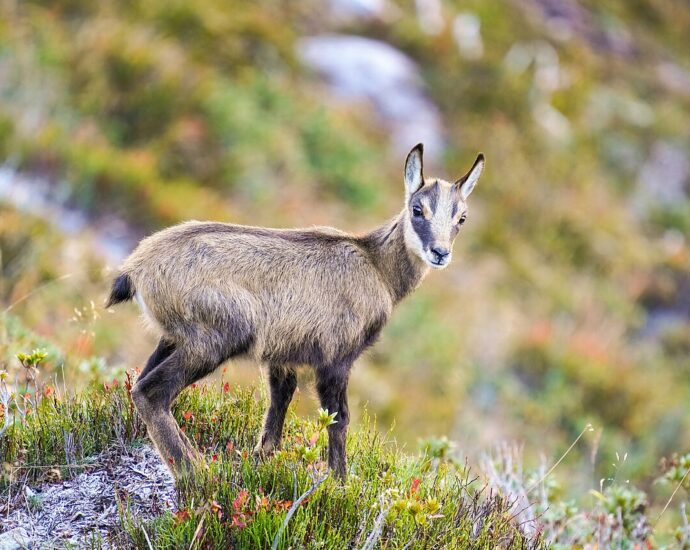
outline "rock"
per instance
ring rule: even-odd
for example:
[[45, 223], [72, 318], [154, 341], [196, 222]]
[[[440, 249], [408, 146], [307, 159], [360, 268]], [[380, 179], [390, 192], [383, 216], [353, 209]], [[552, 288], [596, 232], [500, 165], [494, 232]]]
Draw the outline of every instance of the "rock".
[[594, 50], [603, 50], [622, 57], [631, 57], [637, 53], [637, 49], [631, 33], [622, 22], [611, 17], [607, 19], [607, 26], [602, 25], [595, 15], [581, 3], [576, 0], [525, 0], [517, 4], [521, 8], [534, 12], [545, 25], [548, 32], [555, 40], [568, 40], [574, 37], [584, 39]]
[[387, 43], [358, 36], [329, 34], [302, 38], [298, 44], [298, 54], [304, 63], [323, 77], [329, 84], [335, 94], [347, 100], [370, 102], [391, 133], [394, 149], [399, 153], [405, 153], [419, 141], [426, 145], [425, 155], [432, 157], [441, 153], [444, 143], [440, 112], [425, 93], [424, 84], [417, 66], [409, 57]]
[[328, 4], [330, 15], [338, 21], [345, 23], [349, 23], [354, 21], [381, 20], [386, 20], [394, 10], [393, 6], [386, 0], [329, 0]]
[[0, 550], [21, 550], [32, 547], [31, 541], [27, 531], [23, 527], [18, 527], [7, 532], [0, 534]]
[[416, 0], [415, 2], [418, 22], [420, 29], [427, 34], [435, 36], [441, 33], [445, 27], [445, 23], [443, 15], [443, 8], [441, 0]]
[[659, 81], [671, 92], [690, 99], [690, 72], [675, 64], [670, 62], [664, 62], [657, 65], [656, 70]]
[[641, 169], [638, 178], [639, 193], [641, 199], [665, 206], [683, 203], [687, 198], [687, 189], [690, 178], [690, 163], [682, 147], [665, 141], [658, 141], [653, 146], [650, 156]]
[[468, 12], [458, 13], [453, 22], [453, 35], [459, 51], [460, 55], [466, 59], [475, 60], [482, 57], [484, 49], [481, 33], [481, 21], [475, 14]]
[[114, 216], [104, 216], [96, 220], [90, 219], [84, 212], [70, 206], [69, 187], [63, 182], [57, 182], [41, 176], [31, 175], [19, 171], [8, 163], [0, 165], [0, 203], [8, 203], [19, 210], [48, 220], [67, 236], [86, 235], [93, 243], [93, 249], [112, 265], [118, 265], [136, 243], [138, 237], [125, 221]]

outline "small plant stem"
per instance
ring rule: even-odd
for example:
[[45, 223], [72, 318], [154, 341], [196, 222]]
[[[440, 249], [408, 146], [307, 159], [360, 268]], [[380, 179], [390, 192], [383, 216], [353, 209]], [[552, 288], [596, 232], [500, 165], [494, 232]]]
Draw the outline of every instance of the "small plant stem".
[[381, 499], [381, 510], [375, 521], [371, 532], [365, 541], [364, 545], [362, 546], [360, 550], [373, 550], [378, 542], [381, 534], [386, 517], [391, 506], [385, 506], [382, 497]]
[[66, 274], [64, 275], [38, 286], [31, 291], [16, 300], [7, 307], [2, 313], [5, 314], [12, 310], [15, 306], [24, 301], [36, 293], [51, 285], [55, 284], [67, 278], [71, 277], [71, 274]]
[[143, 525], [142, 524], [141, 529], [144, 535], [148, 546], [150, 550], [154, 550], [152, 544], [146, 531]]
[[690, 473], [690, 469], [689, 467], [669, 498], [664, 507], [658, 516], [655, 522], [655, 528], [656, 526], [667, 509], [678, 491], [682, 486], [685, 480]]
[[200, 534], [203, 527], [205, 516], [202, 516], [200, 521], [195, 531], [190, 545], [189, 550], [192, 550]]
[[328, 476], [325, 476], [316, 482], [292, 504], [285, 518], [272, 543], [271, 550], [277, 550], [282, 535], [290, 519], [302, 502], [310, 495], [326, 480]]
[[555, 464], [535, 483], [527, 489], [526, 493], [529, 494], [537, 487], [541, 485], [545, 480], [558, 466], [565, 458], [575, 446], [585, 433], [592, 430], [592, 425], [588, 423], [566, 451], [563, 454]]

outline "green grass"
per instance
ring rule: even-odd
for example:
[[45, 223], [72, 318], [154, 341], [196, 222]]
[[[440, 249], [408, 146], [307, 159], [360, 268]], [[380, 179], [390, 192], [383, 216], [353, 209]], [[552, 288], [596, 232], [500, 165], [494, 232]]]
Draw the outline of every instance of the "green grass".
[[[628, 456], [616, 456], [615, 475], [601, 480], [596, 490], [580, 489], [577, 495], [563, 490], [557, 480], [561, 462], [572, 459], [571, 451], [591, 428], [588, 424], [563, 455], [550, 469], [531, 470], [523, 462], [521, 449], [506, 444], [480, 459], [475, 475], [447, 437], [421, 440], [419, 454], [403, 453], [388, 436], [383, 436], [365, 410], [349, 432], [347, 454], [350, 466], [347, 481], [343, 484], [329, 476], [326, 463], [328, 411], [299, 417], [291, 410], [286, 424], [283, 447], [271, 457], [259, 460], [252, 453], [266, 404], [261, 392], [251, 387], [232, 387], [221, 380], [192, 386], [181, 394], [172, 410], [178, 422], [206, 457], [208, 468], [177, 484], [177, 508], [155, 517], [136, 516], [125, 498], [118, 497], [119, 521], [107, 539], [122, 548], [511, 548], [636, 547], [642, 543], [654, 548], [686, 547], [690, 536], [687, 522], [674, 511], [690, 489], [690, 455], [672, 457], [663, 463], [657, 482], [663, 494], [654, 502], [654, 492], [640, 490], [618, 474]], [[95, 467], [105, 450], [110, 459], [146, 443], [146, 432], [129, 395], [135, 373], [129, 371], [123, 379], [92, 385], [73, 393], [44, 382], [42, 371], [51, 354], [39, 349], [16, 355], [27, 380], [11, 392], [8, 372], [0, 371], [0, 501], [23, 492], [22, 485], [35, 486], [78, 475]], [[102, 534], [82, 542], [92, 548], [100, 547]]]
[[[268, 459], [258, 460], [250, 454], [262, 419], [264, 404], [254, 390], [202, 384], [184, 391], [173, 411], [188, 435], [204, 450], [210, 469], [179, 484], [179, 510], [156, 518], [133, 517], [122, 502], [121, 540], [140, 548], [148, 548], [147, 536], [155, 548], [268, 548], [276, 539], [279, 548], [393, 548], [542, 547], [542, 540], [523, 535], [514, 517], [516, 512], [507, 501], [471, 477], [466, 468], [430, 449], [418, 456], [405, 455], [375, 430], [366, 415], [348, 438], [349, 475], [346, 484], [330, 478], [325, 462], [326, 434], [319, 417], [305, 419], [290, 415], [286, 426], [284, 448]], [[142, 444], [146, 432], [129, 399], [127, 378], [123, 384], [94, 386], [69, 396], [46, 386], [18, 398], [10, 409], [14, 419], [0, 442], [0, 463], [6, 464], [5, 477], [0, 483], [0, 497], [5, 496], [17, 479], [39, 484], [50, 466], [60, 469], [63, 479], [82, 471], [79, 467], [103, 450]], [[294, 509], [288, 522], [287, 516], [296, 501], [312, 490]]]

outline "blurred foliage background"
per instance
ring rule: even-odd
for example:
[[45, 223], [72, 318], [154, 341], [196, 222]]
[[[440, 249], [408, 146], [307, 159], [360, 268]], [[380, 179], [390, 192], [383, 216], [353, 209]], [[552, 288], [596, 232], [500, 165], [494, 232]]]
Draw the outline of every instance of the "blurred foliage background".
[[[556, 474], [573, 486], [599, 488], [600, 480], [617, 477], [651, 483], [660, 457], [690, 450], [690, 80], [690, 6], [680, 0], [519, 0], [495, 2], [448, 0], [160, 1], [0, 0], [0, 290], [0, 359], [13, 376], [23, 376], [13, 354], [39, 346], [50, 352], [43, 374], [75, 388], [93, 379], [109, 380], [144, 362], [155, 342], [142, 328], [133, 305], [107, 313], [101, 306], [118, 263], [143, 235], [184, 219], [210, 219], [276, 227], [330, 225], [359, 233], [394, 215], [402, 207], [402, 167], [406, 151], [418, 141], [426, 142], [426, 173], [454, 179], [464, 173], [480, 149], [487, 155], [487, 169], [470, 202], [470, 219], [457, 242], [453, 266], [429, 276], [420, 289], [402, 304], [377, 345], [356, 365], [350, 389], [355, 413], [366, 402], [381, 428], [415, 449], [418, 439], [446, 433], [470, 459], [504, 439], [523, 442], [528, 460], [559, 456], [590, 421], [594, 427]], [[231, 365], [221, 375], [252, 384], [259, 375], [255, 365]], [[316, 408], [305, 373], [298, 409]]]

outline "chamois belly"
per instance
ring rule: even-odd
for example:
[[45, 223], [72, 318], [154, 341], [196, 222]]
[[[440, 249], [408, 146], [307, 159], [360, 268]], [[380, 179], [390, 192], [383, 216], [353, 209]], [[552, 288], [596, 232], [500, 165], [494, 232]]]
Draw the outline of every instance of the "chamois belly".
[[317, 367], [352, 361], [368, 346], [374, 342], [387, 319], [385, 312], [375, 312], [364, 315], [355, 313], [351, 310], [331, 310], [325, 309], [317, 315], [306, 314], [303, 318], [291, 317], [278, 317], [266, 326], [266, 330], [257, 343], [258, 360], [275, 365], [294, 365], [307, 364]]
[[225, 349], [229, 357], [235, 354], [238, 346], [250, 354], [256, 338], [259, 304], [252, 294], [239, 286], [234, 286], [220, 289], [210, 285], [203, 285], [192, 288], [185, 287], [172, 289], [165, 284], [153, 288], [149, 287], [147, 292], [137, 292], [135, 298], [149, 324], [179, 344], [195, 345], [197, 341], [217, 348], [222, 356]]

